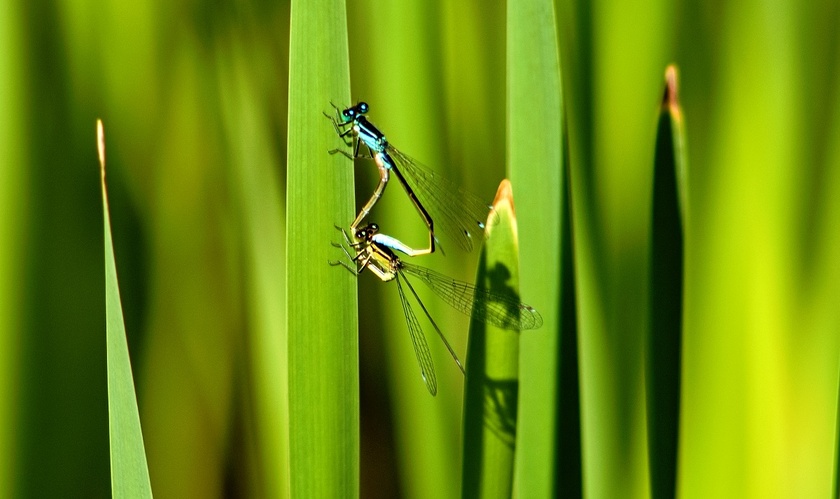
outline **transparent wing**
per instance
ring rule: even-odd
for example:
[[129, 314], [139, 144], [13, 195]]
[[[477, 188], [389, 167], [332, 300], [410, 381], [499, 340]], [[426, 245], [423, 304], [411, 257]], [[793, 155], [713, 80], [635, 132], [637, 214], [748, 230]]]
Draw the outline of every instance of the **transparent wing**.
[[452, 307], [471, 317], [475, 307], [476, 315], [488, 323], [504, 329], [517, 330], [525, 330], [536, 329], [542, 326], [543, 320], [541, 316], [533, 307], [519, 302], [513, 293], [501, 293], [490, 290], [477, 288], [471, 284], [451, 278], [426, 268], [402, 262], [402, 271], [412, 275], [424, 282], [431, 290]]
[[422, 302], [419, 296], [414, 289], [409, 279], [403, 273], [398, 271], [397, 274], [398, 278], [403, 280], [417, 301], [429, 321], [432, 325], [439, 337], [446, 347], [452, 358], [463, 374], [465, 374], [465, 369], [462, 363], [458, 357], [455, 351], [430, 314]]
[[468, 252], [474, 248], [473, 235], [483, 235], [485, 223], [495, 224], [499, 217], [490, 205], [471, 193], [464, 190], [452, 182], [432, 171], [415, 160], [389, 145], [388, 152], [411, 188], [415, 192], [435, 223], [439, 227], [463, 249]]
[[405, 295], [399, 277], [397, 282], [399, 294], [416, 357], [421, 371], [421, 375], [431, 395], [436, 395], [437, 391], [436, 377], [433, 363], [428, 345], [425, 336], [410, 304], [407, 300]]

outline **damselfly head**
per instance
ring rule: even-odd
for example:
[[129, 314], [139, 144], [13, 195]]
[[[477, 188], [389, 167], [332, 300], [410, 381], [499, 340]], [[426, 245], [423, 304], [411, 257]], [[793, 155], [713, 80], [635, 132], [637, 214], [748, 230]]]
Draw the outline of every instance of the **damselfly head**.
[[345, 121], [348, 122], [354, 120], [359, 116], [366, 114], [370, 108], [366, 102], [359, 102], [359, 103], [343, 110], [342, 115]]
[[365, 226], [361, 228], [357, 231], [355, 235], [356, 239], [365, 241], [370, 240], [373, 236], [379, 232], [379, 226], [375, 223], [370, 223]]

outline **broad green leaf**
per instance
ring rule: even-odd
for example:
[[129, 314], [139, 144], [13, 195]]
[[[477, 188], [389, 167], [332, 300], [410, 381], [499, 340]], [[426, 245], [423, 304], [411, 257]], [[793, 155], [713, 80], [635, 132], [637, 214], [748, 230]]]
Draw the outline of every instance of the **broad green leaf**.
[[0, 323], [4, 325], [0, 330], [0, 482], [3, 486], [3, 493], [11, 497], [16, 497], [20, 478], [18, 455], [21, 449], [20, 433], [23, 426], [19, 423], [21, 388], [20, 369], [25, 363], [21, 361], [21, 345], [26, 334], [24, 330], [24, 296], [20, 285], [26, 275], [25, 270], [28, 266], [25, 235], [29, 216], [25, 208], [26, 180], [32, 170], [20, 167], [25, 164], [26, 151], [29, 146], [25, 125], [27, 86], [22, 82], [26, 67], [22, 49], [25, 31], [22, 21], [25, 9], [20, 5], [9, 3], [0, 11], [0, 106], [4, 111], [0, 122], [0, 155], [3, 159], [0, 165]]
[[349, 70], [345, 3], [340, 0], [295, 1], [291, 4], [286, 248], [286, 282], [289, 371], [289, 410], [291, 493], [293, 497], [356, 497], [359, 493], [359, 394], [358, 337], [356, 277], [340, 267], [331, 267], [328, 262], [343, 257], [330, 243], [341, 237], [333, 225], [346, 226], [354, 219], [353, 164], [341, 155], [327, 153], [343, 143], [322, 111], [331, 111], [330, 102], [349, 103]]
[[105, 175], [105, 148], [102, 121], [97, 121], [97, 128], [103, 207], [105, 259], [107, 365], [111, 472], [112, 496], [116, 498], [151, 498], [152, 494], [135, 391], [123, 317], [112, 241]]
[[545, 0], [509, 0], [508, 7], [507, 49], [508, 168], [517, 204], [520, 257], [520, 285], [522, 299], [541, 311], [545, 326], [520, 338], [520, 382], [516, 461], [516, 495], [523, 497], [553, 497], [561, 490], [564, 494], [579, 495], [581, 488], [577, 377], [574, 285], [571, 261], [571, 237], [568, 213], [566, 140], [557, 29], [553, 2]]

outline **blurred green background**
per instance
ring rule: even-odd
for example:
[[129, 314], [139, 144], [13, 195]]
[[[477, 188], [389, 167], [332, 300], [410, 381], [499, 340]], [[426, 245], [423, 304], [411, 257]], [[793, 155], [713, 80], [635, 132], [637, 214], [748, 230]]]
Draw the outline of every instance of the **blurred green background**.
[[[284, 194], [289, 1], [58, 2], [5, 0], [0, 18], [0, 495], [14, 497], [104, 497], [110, 494], [106, 395], [102, 224], [94, 122], [101, 116], [106, 128], [110, 201], [117, 265], [153, 490], [158, 497], [270, 496], [277, 473], [266, 466], [261, 446], [266, 429], [254, 423], [261, 395], [253, 382], [256, 351], [249, 308], [244, 196], [230, 181], [245, 151], [272, 171], [275, 190]], [[586, 497], [645, 497], [649, 494], [643, 373], [651, 181], [657, 113], [667, 63], [679, 65], [689, 153], [682, 403], [678, 487], [682, 497], [827, 497], [834, 488], [840, 335], [840, 5], [836, 0], [583, 2], [558, 1], [556, 11], [570, 140], [578, 301], [583, 490]], [[371, 118], [398, 147], [490, 201], [505, 171], [505, 3], [359, 0], [348, 3], [352, 96], [371, 103]], [[430, 398], [419, 377], [394, 289], [363, 274], [360, 281], [362, 497], [454, 497], [460, 490], [461, 375], [439, 347], [435, 351], [441, 393]], [[393, 186], [371, 219], [389, 223], [397, 237], [422, 238], [422, 224]], [[467, 320], [431, 299], [427, 305], [460, 353], [465, 351]], [[470, 281], [475, 261], [453, 248], [432, 267]], [[374, 169], [357, 165], [358, 196], [366, 198], [375, 182]], [[250, 133], [241, 130], [245, 109]]]

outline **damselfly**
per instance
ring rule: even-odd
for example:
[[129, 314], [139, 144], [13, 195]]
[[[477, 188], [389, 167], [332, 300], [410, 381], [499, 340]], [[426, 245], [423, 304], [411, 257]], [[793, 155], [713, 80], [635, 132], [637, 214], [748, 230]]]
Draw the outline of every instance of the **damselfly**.
[[[349, 145], [353, 146], [353, 154], [340, 149], [330, 150], [331, 154], [340, 153], [351, 159], [359, 157], [373, 160], [378, 167], [380, 179], [375, 191], [358, 214], [351, 226], [351, 232], [356, 230], [382, 195], [393, 171], [426, 224], [429, 234], [429, 247], [422, 249], [406, 248], [410, 257], [434, 252], [437, 241], [434, 228], [436, 224], [465, 251], [471, 251], [474, 246], [472, 236], [476, 231], [482, 232], [492, 207], [475, 196], [430, 170], [392, 146], [381, 131], [368, 121], [365, 115], [369, 110], [368, 103], [360, 102], [355, 105], [342, 110], [333, 104], [335, 117], [324, 113], [332, 122], [338, 135]], [[360, 154], [360, 147], [363, 143], [367, 149], [368, 154]], [[492, 213], [489, 218], [492, 222], [495, 218]]]
[[464, 367], [454, 350], [426, 309], [408, 278], [409, 275], [422, 281], [438, 296], [460, 312], [501, 328], [515, 330], [535, 329], [541, 327], [543, 322], [541, 316], [533, 307], [523, 304], [508, 294], [499, 293], [475, 286], [443, 275], [429, 269], [402, 261], [394, 251], [406, 252], [407, 246], [395, 238], [379, 233], [378, 224], [371, 223], [356, 231], [354, 242], [343, 228], [335, 226], [343, 235], [345, 244], [333, 243], [335, 247], [341, 248], [350, 262], [340, 261], [330, 261], [330, 265], [341, 265], [356, 275], [368, 269], [384, 282], [395, 280], [417, 360], [419, 364], [422, 377], [430, 393], [435, 396], [437, 389], [435, 371], [425, 336], [403, 288], [403, 283], [409, 289], [460, 369], [464, 373]]

